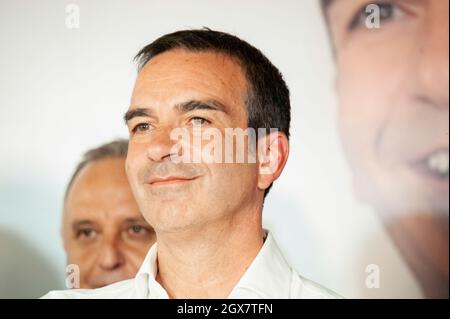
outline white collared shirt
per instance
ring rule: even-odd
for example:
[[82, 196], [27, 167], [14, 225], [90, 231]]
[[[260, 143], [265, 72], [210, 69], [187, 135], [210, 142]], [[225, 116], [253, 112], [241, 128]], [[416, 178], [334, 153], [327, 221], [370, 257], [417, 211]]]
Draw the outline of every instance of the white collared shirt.
[[[306, 299], [329, 298], [341, 298], [337, 294], [315, 283], [300, 276], [286, 261], [271, 234], [267, 231], [267, 236], [263, 246], [247, 270], [233, 289], [228, 298], [233, 299]], [[43, 298], [68, 299], [77, 298], [100, 299], [106, 298], [115, 299], [169, 299], [168, 295], [164, 288], [156, 281], [157, 267], [157, 244], [155, 243], [148, 252], [135, 278], [118, 282], [98, 289], [76, 289], [48, 292]]]

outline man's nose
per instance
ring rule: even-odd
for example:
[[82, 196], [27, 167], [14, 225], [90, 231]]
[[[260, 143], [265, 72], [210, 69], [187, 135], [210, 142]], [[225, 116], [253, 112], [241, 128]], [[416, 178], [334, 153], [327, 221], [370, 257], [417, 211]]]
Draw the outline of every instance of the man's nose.
[[171, 159], [171, 156], [180, 156], [180, 151], [176, 147], [176, 142], [170, 139], [171, 129], [169, 128], [164, 129], [159, 129], [156, 133], [155, 131], [153, 135], [147, 146], [146, 155], [151, 161], [158, 162]]
[[417, 44], [417, 49], [416, 80], [417, 86], [415, 90], [419, 97], [434, 106], [448, 110], [449, 100], [449, 5], [449, 1], [430, 1], [422, 32]]
[[100, 267], [105, 270], [113, 270], [118, 268], [122, 266], [125, 262], [125, 260], [120, 250], [119, 244], [114, 239], [110, 239], [104, 241], [101, 248], [98, 259], [98, 263]]

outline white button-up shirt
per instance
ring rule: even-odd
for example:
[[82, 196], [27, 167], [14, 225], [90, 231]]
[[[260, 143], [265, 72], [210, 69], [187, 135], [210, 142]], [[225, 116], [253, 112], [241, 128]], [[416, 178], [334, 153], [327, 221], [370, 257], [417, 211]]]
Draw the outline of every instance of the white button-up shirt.
[[[240, 280], [231, 292], [228, 298], [233, 299], [277, 299], [304, 298], [308, 299], [325, 298], [340, 298], [338, 295], [299, 275], [286, 261], [271, 234], [267, 231], [267, 236], [262, 248]], [[135, 278], [119, 282], [97, 289], [76, 289], [50, 292], [42, 298], [90, 298], [97, 299], [106, 298], [125, 299], [129, 298], [142, 299], [165, 299], [170, 298], [164, 288], [156, 281], [157, 269], [157, 244], [155, 243], [148, 252]]]

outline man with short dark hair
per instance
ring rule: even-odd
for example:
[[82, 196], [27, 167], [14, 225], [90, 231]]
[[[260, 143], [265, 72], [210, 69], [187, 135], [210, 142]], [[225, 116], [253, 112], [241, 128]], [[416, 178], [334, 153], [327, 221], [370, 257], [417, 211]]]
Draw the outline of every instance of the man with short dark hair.
[[66, 190], [62, 223], [62, 236], [68, 264], [70, 265], [70, 276], [73, 277], [72, 288], [97, 288], [134, 277], [149, 248], [155, 242], [156, 237], [152, 228], [144, 219], [137, 205], [130, 188], [125, 171], [125, 161], [128, 145], [128, 140], [117, 140], [87, 151], [72, 176]]
[[[151, 248], [135, 279], [116, 284], [97, 291], [78, 291], [67, 293], [51, 293], [48, 297], [187, 298], [335, 298], [335, 294], [302, 277], [286, 262], [271, 233], [262, 228], [262, 212], [264, 199], [273, 182], [280, 176], [288, 158], [290, 114], [289, 91], [279, 71], [260, 51], [241, 39], [226, 33], [205, 29], [181, 31], [165, 35], [142, 49], [138, 54], [139, 70], [129, 109], [124, 118], [131, 134], [126, 165], [127, 173], [134, 195], [145, 218], [155, 229], [158, 243]], [[248, 154], [247, 160], [241, 160], [241, 154]]]

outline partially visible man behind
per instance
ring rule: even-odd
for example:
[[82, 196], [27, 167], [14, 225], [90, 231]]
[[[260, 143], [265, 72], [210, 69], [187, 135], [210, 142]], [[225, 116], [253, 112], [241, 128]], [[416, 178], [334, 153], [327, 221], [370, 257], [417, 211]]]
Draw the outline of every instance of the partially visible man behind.
[[339, 124], [345, 150], [353, 169], [355, 189], [360, 198], [371, 205], [378, 213], [391, 237], [419, 281], [426, 297], [448, 297], [449, 289], [449, 80], [449, 0], [376, 1], [360, 0], [322, 0], [333, 44], [337, 69], [337, 88], [339, 99]]
[[119, 281], [134, 277], [150, 246], [154, 243], [156, 238], [153, 229], [143, 218], [132, 194], [125, 171], [125, 161], [127, 153], [128, 144], [127, 140], [118, 140], [87, 151], [82, 160], [78, 165], [67, 187], [64, 203], [64, 211], [62, 227], [62, 234], [68, 265], [78, 265], [79, 275], [79, 287], [75, 278], [71, 288], [98, 288]]

